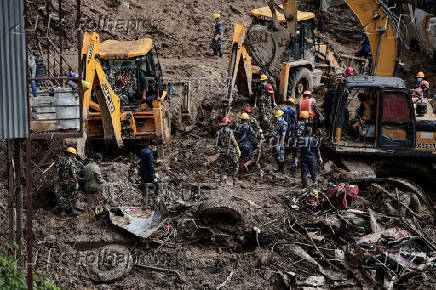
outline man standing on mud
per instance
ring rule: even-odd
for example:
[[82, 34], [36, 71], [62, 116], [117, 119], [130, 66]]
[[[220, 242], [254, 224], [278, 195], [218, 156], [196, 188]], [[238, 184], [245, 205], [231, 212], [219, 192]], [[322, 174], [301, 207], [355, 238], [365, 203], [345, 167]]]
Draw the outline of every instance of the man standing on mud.
[[214, 32], [213, 37], [210, 43], [211, 48], [214, 50], [214, 55], [219, 55], [219, 57], [222, 57], [222, 48], [223, 28], [223, 22], [222, 22], [220, 14], [213, 14], [213, 18], [215, 22], [214, 27]]
[[58, 205], [55, 209], [55, 213], [67, 212], [67, 214], [71, 214], [75, 206], [77, 200], [78, 178], [78, 163], [76, 159], [77, 152], [75, 148], [68, 147], [65, 152], [65, 157], [61, 160], [57, 170], [58, 172], [58, 183], [60, 187], [59, 192], [57, 192], [58, 201]]
[[241, 156], [241, 152], [238, 146], [238, 144], [234, 136], [233, 132], [230, 128], [231, 121], [228, 117], [224, 117], [221, 121], [220, 126], [222, 127], [217, 133], [215, 144], [219, 153], [218, 161], [220, 169], [220, 183], [225, 186], [226, 182], [226, 171], [228, 167], [231, 167], [232, 172], [233, 176], [233, 183], [236, 184], [238, 183], [238, 176], [239, 164], [238, 157]]
[[101, 164], [103, 156], [99, 153], [96, 153], [93, 161], [86, 165], [84, 169], [85, 188], [87, 197], [87, 209], [89, 216], [90, 221], [95, 219], [94, 208], [95, 210], [95, 202], [99, 192], [101, 191], [102, 185], [107, 182], [102, 178], [101, 171], [99, 164]]
[[145, 206], [147, 202], [148, 192], [148, 183], [153, 183], [155, 188], [154, 193], [154, 197], [157, 199], [159, 195], [159, 178], [158, 174], [155, 169], [156, 163], [154, 157], [154, 153], [157, 150], [156, 145], [156, 141], [152, 140], [150, 144], [140, 152], [140, 172], [142, 187], [142, 198]]

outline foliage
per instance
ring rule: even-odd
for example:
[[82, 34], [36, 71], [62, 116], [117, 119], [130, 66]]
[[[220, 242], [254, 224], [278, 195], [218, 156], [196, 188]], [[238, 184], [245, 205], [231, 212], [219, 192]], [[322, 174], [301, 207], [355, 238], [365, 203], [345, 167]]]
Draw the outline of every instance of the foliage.
[[[22, 273], [15, 268], [17, 263], [14, 257], [11, 253], [13, 249], [17, 250], [19, 246], [14, 245], [12, 249], [5, 245], [0, 245], [0, 289], [11, 290], [23, 290], [27, 289], [27, 282]], [[35, 274], [33, 277], [33, 288], [36, 290], [60, 290], [60, 288], [54, 285], [47, 279], [39, 276]]]

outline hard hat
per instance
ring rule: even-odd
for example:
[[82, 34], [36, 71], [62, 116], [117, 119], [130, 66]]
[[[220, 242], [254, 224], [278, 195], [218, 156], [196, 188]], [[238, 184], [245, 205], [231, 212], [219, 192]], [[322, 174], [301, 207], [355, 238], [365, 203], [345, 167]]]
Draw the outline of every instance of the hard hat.
[[309, 118], [310, 116], [308, 111], [301, 111], [299, 115], [300, 118]]
[[417, 73], [416, 78], [424, 78], [425, 76], [425, 74], [421, 71]]
[[268, 93], [272, 93], [273, 94], [274, 93], [274, 89], [273, 89], [272, 85], [267, 85], [266, 90]]
[[253, 112], [252, 111], [251, 107], [248, 106], [244, 108], [244, 112], [249, 113]]
[[276, 118], [281, 117], [285, 114], [284, 113], [282, 110], [277, 110], [275, 113], [275, 117], [278, 117]]
[[265, 81], [269, 79], [268, 78], [265, 74], [262, 74], [260, 79], [261, 81]]
[[216, 20], [218, 18], [220, 18], [220, 14], [213, 14], [213, 19]]
[[354, 75], [354, 70], [351, 66], [347, 66], [349, 67], [346, 67], [345, 71], [352, 76]]
[[250, 116], [245, 112], [243, 113], [242, 113], [240, 118], [246, 120], [250, 119]]
[[77, 150], [76, 149], [72, 147], [68, 147], [66, 150], [66, 152], [68, 152], [72, 154], [77, 155]]
[[424, 80], [421, 82], [421, 87], [424, 87], [429, 88], [429, 82]]
[[222, 117], [221, 124], [230, 124], [231, 122], [231, 121], [228, 117], [224, 117], [223, 119]]
[[312, 94], [312, 92], [308, 90], [306, 91], [304, 91], [303, 95], [307, 95], [311, 96]]
[[296, 103], [294, 102], [296, 102], [294, 98], [290, 97], [287, 99], [287, 102], [294, 104]]

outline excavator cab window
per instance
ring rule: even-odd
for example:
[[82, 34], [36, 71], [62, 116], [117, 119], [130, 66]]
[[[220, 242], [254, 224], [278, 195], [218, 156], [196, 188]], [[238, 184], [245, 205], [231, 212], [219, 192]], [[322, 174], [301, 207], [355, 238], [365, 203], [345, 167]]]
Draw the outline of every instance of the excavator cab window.
[[303, 59], [312, 60], [314, 61], [315, 55], [315, 48], [314, 27], [314, 23], [312, 19], [307, 21], [302, 21], [298, 22], [297, 27], [296, 37], [291, 39], [288, 46], [290, 53], [291, 58], [290, 61], [294, 61]]
[[380, 112], [380, 119], [378, 143], [379, 147], [387, 149], [402, 148], [408, 148], [415, 147], [416, 129], [415, 117], [412, 100], [409, 96], [409, 93], [405, 90], [390, 90], [388, 89], [383, 91]]

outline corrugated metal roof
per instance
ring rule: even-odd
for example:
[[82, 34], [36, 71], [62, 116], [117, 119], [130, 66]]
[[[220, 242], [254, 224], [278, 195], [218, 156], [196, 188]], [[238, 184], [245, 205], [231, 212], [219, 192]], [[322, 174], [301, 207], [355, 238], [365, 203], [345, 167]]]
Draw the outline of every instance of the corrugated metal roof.
[[27, 104], [28, 100], [26, 92], [26, 49], [24, 29], [24, 0], [0, 0], [0, 78], [0, 138], [27, 138], [29, 133], [28, 122], [28, 111]]

